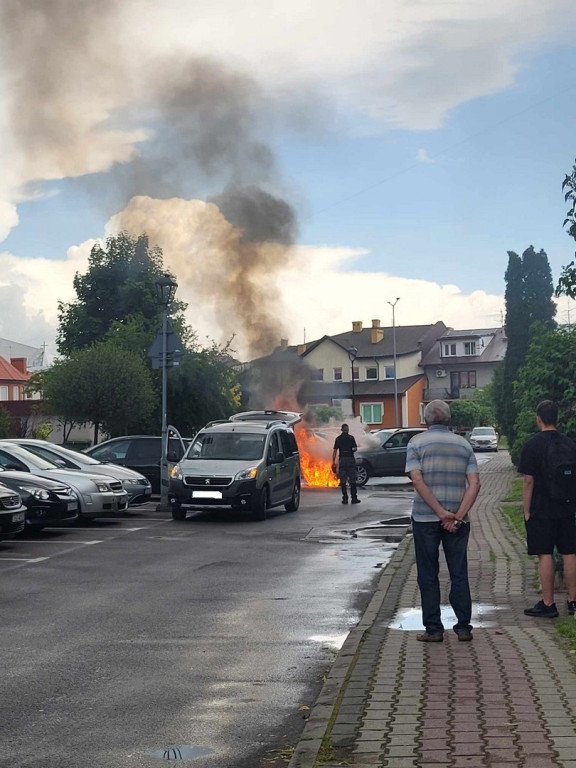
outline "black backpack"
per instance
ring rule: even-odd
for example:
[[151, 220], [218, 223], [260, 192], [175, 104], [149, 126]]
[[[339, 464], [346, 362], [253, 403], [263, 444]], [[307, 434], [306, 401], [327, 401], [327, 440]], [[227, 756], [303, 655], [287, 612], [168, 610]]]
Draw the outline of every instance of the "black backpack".
[[548, 439], [543, 461], [543, 473], [547, 495], [551, 501], [566, 503], [576, 503], [576, 444], [569, 438], [557, 432]]

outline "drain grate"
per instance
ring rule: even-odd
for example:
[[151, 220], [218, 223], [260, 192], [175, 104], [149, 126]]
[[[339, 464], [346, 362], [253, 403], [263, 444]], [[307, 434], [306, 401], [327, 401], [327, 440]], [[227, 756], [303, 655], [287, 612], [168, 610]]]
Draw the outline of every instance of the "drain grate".
[[190, 746], [181, 746], [164, 749], [148, 751], [146, 754], [151, 757], [165, 760], [176, 761], [184, 761], [193, 760], [213, 754], [214, 750], [206, 747]]

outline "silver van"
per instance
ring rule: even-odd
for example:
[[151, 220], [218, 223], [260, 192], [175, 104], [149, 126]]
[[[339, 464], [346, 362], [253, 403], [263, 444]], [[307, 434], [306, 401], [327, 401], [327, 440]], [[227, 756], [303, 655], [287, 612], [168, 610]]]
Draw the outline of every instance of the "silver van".
[[187, 511], [198, 507], [227, 506], [233, 509], [250, 511], [255, 519], [262, 520], [266, 518], [268, 509], [282, 505], [289, 513], [299, 508], [301, 483], [299, 453], [292, 426], [300, 420], [300, 414], [283, 411], [253, 411], [234, 415], [229, 420], [211, 422], [198, 432], [183, 458], [170, 472], [169, 498], [173, 520], [185, 520]]

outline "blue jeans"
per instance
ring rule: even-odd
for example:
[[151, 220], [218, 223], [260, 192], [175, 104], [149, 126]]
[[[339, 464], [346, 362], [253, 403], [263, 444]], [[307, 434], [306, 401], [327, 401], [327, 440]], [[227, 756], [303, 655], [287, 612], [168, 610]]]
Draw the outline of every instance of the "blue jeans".
[[441, 618], [440, 603], [439, 564], [439, 549], [442, 544], [450, 576], [451, 585], [449, 595], [449, 601], [457, 618], [457, 622], [453, 628], [456, 633], [469, 632], [473, 629], [470, 623], [472, 604], [468, 578], [467, 548], [471, 525], [464, 523], [456, 533], [451, 533], [443, 529], [440, 522], [418, 522], [413, 520], [412, 525], [418, 576], [418, 584], [421, 595], [423, 623], [427, 632], [431, 634], [443, 633], [444, 629]]

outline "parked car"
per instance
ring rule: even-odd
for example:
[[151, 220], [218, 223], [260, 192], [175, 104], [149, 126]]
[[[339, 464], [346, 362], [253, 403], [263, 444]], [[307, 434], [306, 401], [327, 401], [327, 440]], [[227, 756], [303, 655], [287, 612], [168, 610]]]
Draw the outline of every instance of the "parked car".
[[498, 435], [493, 427], [474, 427], [469, 436], [469, 441], [475, 451], [487, 451], [498, 452]]
[[0, 483], [0, 540], [11, 538], [24, 530], [26, 509], [22, 502], [21, 497], [10, 488]]
[[9, 441], [28, 450], [41, 458], [45, 458], [60, 467], [105, 475], [120, 481], [128, 496], [128, 502], [130, 506], [143, 503], [149, 500], [152, 493], [152, 489], [150, 481], [140, 473], [128, 468], [113, 464], [104, 463], [90, 456], [44, 440], [18, 438]]
[[371, 439], [374, 447], [360, 447], [355, 454], [357, 469], [357, 484], [361, 486], [365, 485], [370, 477], [403, 476], [406, 462], [406, 446], [412, 437], [426, 430], [422, 428], [400, 428], [396, 429], [384, 429], [372, 434]]
[[0, 482], [19, 494], [26, 509], [25, 528], [39, 531], [46, 527], [58, 526], [72, 523], [78, 519], [79, 501], [77, 495], [70, 486], [64, 483], [41, 477], [24, 472], [19, 472], [0, 469]]
[[92, 519], [100, 517], [113, 517], [123, 514], [127, 506], [128, 495], [118, 480], [98, 474], [58, 468], [55, 464], [39, 457], [18, 445], [3, 440], [0, 444], [0, 467], [10, 470], [24, 472], [59, 481], [71, 486], [77, 494], [80, 505], [79, 514], [80, 518]]
[[[162, 452], [162, 438], [157, 436], [141, 435], [113, 438], [86, 449], [83, 453], [103, 463], [111, 463], [132, 469], [143, 475], [150, 481], [153, 493], [160, 494], [160, 467]], [[168, 444], [168, 461], [172, 465], [181, 459], [191, 440], [182, 438], [182, 443], [178, 437], [169, 437]]]
[[299, 451], [291, 425], [301, 417], [290, 412], [262, 411], [234, 415], [230, 420], [211, 422], [198, 433], [182, 459], [172, 470], [169, 488], [169, 500], [174, 520], [185, 520], [188, 509], [210, 506], [228, 506], [236, 510], [248, 509], [257, 520], [265, 519], [270, 508], [282, 505], [289, 513], [299, 508], [301, 483]]

